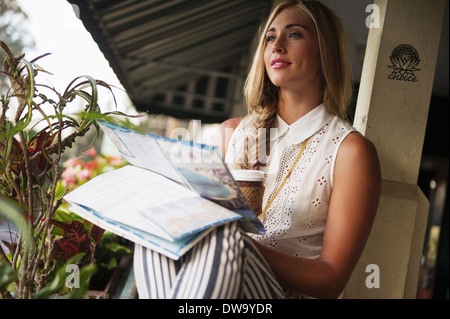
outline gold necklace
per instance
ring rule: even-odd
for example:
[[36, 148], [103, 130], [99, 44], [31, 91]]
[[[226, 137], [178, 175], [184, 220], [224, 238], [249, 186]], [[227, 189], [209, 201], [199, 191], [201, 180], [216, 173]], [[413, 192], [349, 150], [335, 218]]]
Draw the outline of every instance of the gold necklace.
[[282, 182], [275, 193], [270, 200], [266, 205], [262, 211], [258, 218], [262, 221], [265, 214], [272, 203], [283, 187], [291, 174], [295, 166], [299, 160], [305, 149], [308, 143], [310, 138], [308, 138], [303, 142], [302, 146], [297, 155], [295, 160]]

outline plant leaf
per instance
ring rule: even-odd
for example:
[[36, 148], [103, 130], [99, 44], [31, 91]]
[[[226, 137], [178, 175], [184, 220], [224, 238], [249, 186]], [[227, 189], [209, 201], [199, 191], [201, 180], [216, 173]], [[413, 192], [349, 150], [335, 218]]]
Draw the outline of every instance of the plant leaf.
[[63, 236], [64, 238], [73, 240], [78, 242], [84, 235], [88, 235], [86, 229], [82, 223], [82, 222], [76, 220], [72, 220], [70, 223], [66, 223], [53, 219], [49, 219], [49, 223], [63, 230]]
[[99, 242], [105, 231], [105, 230], [101, 228], [94, 224], [91, 229], [90, 235], [91, 233], [91, 237], [96, 243], [100, 243]]
[[17, 62], [14, 57], [12, 53], [9, 49], [7, 45], [2, 41], [0, 41], [0, 45], [4, 50], [7, 54], [9, 58], [14, 65], [14, 67], [17, 66]]
[[1, 264], [0, 265], [0, 290], [4, 289], [11, 283], [18, 280], [18, 278], [17, 274], [12, 268], [9, 264], [3, 263]]
[[32, 64], [26, 60], [23, 60], [27, 68], [28, 76], [28, 90], [26, 98], [26, 100], [28, 107], [28, 115], [25, 120], [23, 126], [24, 124], [24, 127], [19, 129], [17, 132], [27, 127], [31, 120], [32, 114], [32, 107], [33, 99], [35, 92], [35, 71]]
[[80, 253], [79, 249], [79, 245], [77, 241], [65, 238], [60, 238], [55, 241], [52, 245], [51, 251], [50, 253], [50, 257], [58, 261], [62, 261], [65, 262], [69, 259]]

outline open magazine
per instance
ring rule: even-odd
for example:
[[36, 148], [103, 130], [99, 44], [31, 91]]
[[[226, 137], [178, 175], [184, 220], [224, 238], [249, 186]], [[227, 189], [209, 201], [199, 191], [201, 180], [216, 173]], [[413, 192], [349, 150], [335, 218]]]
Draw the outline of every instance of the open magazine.
[[71, 204], [70, 210], [98, 226], [141, 245], [159, 252], [173, 259], [178, 259], [214, 227], [232, 221], [237, 221], [246, 232], [264, 233], [264, 228], [250, 207], [219, 153], [215, 147], [186, 141], [171, 139], [148, 133], [140, 133], [128, 128], [100, 120], [100, 127], [117, 148], [122, 156], [130, 165], [98, 176], [63, 197]]

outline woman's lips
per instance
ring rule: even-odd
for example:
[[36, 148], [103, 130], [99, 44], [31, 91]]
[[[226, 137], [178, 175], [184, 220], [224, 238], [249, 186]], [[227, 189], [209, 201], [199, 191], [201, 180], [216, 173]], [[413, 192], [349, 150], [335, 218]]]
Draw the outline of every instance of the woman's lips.
[[271, 67], [275, 69], [279, 69], [287, 67], [291, 65], [291, 63], [285, 60], [278, 58], [271, 60]]

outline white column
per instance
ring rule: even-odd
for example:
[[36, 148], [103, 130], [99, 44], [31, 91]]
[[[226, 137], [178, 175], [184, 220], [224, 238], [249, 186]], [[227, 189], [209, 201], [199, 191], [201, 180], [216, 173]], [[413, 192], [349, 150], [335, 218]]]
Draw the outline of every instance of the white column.
[[381, 158], [383, 177], [389, 180], [416, 184], [419, 170], [437, 58], [446, 0], [423, 1], [415, 0], [380, 0], [375, 2], [380, 11], [380, 28], [372, 28], [369, 32], [354, 123], [355, 127], [376, 144]]
[[446, 0], [375, 0], [374, 19], [379, 19], [379, 28], [371, 28], [369, 32], [354, 123], [355, 127], [376, 145], [381, 162], [383, 182], [380, 205], [374, 225], [365, 250], [343, 294], [343, 298], [415, 298], [418, 281], [418, 276], [429, 207], [429, 202], [418, 187], [417, 182], [430, 102]]

